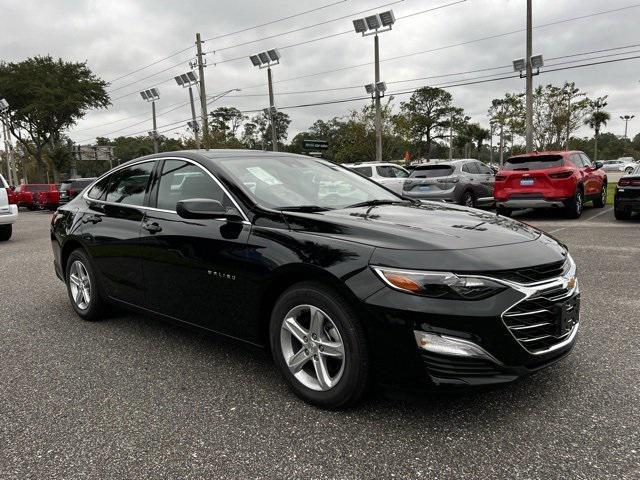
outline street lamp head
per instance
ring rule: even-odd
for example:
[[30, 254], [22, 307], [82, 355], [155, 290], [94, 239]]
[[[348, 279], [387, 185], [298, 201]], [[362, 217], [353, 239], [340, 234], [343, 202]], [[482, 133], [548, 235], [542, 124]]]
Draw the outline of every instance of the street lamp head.
[[535, 55], [531, 57], [531, 64], [532, 68], [538, 69], [544, 66], [543, 56], [541, 55]]
[[520, 59], [513, 60], [513, 67], [515, 72], [521, 72], [526, 69], [526, 64], [524, 58], [520, 58]]
[[365, 17], [365, 21], [369, 30], [376, 30], [380, 28], [382, 24], [380, 17], [377, 13], [373, 15]]
[[276, 62], [280, 60], [281, 55], [278, 49], [272, 49], [267, 51], [267, 54], [269, 58], [272, 62]]
[[268, 56], [267, 52], [262, 52], [258, 54], [260, 61], [264, 64], [269, 64], [270, 62], [269, 56]]
[[394, 14], [392, 10], [387, 11], [379, 13], [380, 20], [382, 24], [384, 27], [388, 27], [392, 26], [395, 22], [395, 18]]
[[357, 19], [353, 20], [353, 22], [354, 28], [356, 33], [363, 33], [367, 31], [367, 25], [364, 19], [360, 18], [361, 19]]
[[261, 64], [262, 63], [258, 55], [252, 55], [249, 57], [253, 65], [254, 66], [258, 66], [258, 68]]
[[2, 112], [8, 109], [9, 107], [9, 103], [4, 98], [0, 98], [0, 112]]
[[364, 86], [367, 94], [374, 94], [376, 89], [375, 84], [371, 83], [372, 84], [367, 84]]
[[146, 101], [151, 102], [149, 101], [154, 101], [160, 98], [159, 90], [156, 87], [149, 89], [140, 92], [141, 97]]
[[386, 83], [382, 81], [376, 84], [376, 90], [381, 93], [384, 93], [387, 89]]

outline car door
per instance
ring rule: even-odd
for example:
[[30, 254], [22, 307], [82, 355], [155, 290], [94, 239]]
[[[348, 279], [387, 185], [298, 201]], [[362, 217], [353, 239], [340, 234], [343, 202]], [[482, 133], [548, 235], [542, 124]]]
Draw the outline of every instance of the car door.
[[481, 162], [477, 162], [476, 166], [479, 172], [479, 182], [482, 188], [482, 197], [478, 198], [489, 198], [493, 199], [493, 193], [495, 181], [495, 176], [490, 168]]
[[483, 189], [479, 180], [480, 175], [475, 162], [468, 162], [463, 165], [461, 169], [464, 174], [464, 181], [471, 189], [476, 199], [483, 197]]
[[405, 179], [409, 176], [408, 172], [398, 167], [390, 165], [383, 165], [379, 166], [376, 166], [376, 180], [383, 185], [396, 193], [401, 194], [402, 192]]
[[602, 185], [601, 176], [586, 154], [582, 153], [580, 155], [582, 159], [585, 177], [585, 196], [593, 196], [601, 194]]
[[[147, 302], [152, 310], [185, 322], [234, 336], [241, 336], [246, 327], [242, 322], [241, 307], [247, 294], [244, 278], [247, 267], [247, 242], [251, 226], [237, 206], [215, 178], [206, 170], [195, 162], [179, 159], [165, 159], [159, 167], [151, 191], [151, 202], [142, 222], [141, 245], [142, 265], [146, 288]], [[177, 201], [194, 198], [206, 198], [220, 201], [229, 208], [234, 208], [243, 219], [234, 220], [212, 219], [183, 219], [176, 212]]]
[[102, 286], [109, 296], [118, 300], [136, 305], [143, 305], [145, 300], [140, 253], [140, 233], [141, 223], [144, 216], [144, 206], [149, 187], [149, 183], [155, 162], [147, 161], [119, 169], [93, 186], [85, 198], [87, 207], [82, 214], [81, 235], [99, 273]]

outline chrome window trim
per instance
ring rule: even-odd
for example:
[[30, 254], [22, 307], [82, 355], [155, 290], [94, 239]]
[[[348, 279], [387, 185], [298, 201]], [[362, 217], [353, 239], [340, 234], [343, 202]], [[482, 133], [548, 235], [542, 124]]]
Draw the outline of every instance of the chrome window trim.
[[[103, 200], [94, 199], [88, 196], [88, 194], [94, 186], [97, 183], [108, 176], [122, 169], [148, 162], [157, 162], [167, 160], [180, 160], [194, 165], [210, 176], [214, 181], [229, 198], [243, 218], [242, 224], [251, 224], [246, 214], [239, 205], [236, 200], [219, 180], [210, 172], [197, 162], [187, 158], [175, 156], [170, 156], [166, 157], [161, 157], [150, 159], [146, 159], [121, 165], [105, 173], [85, 188], [82, 196], [85, 201], [92, 202], [96, 202], [107, 205], [120, 206], [128, 206], [132, 208], [138, 208], [144, 210], [163, 212], [177, 215], [177, 212], [173, 210], [159, 209], [154, 207], [144, 206], [130, 205], [122, 203], [110, 202]], [[227, 221], [223, 219], [212, 219], [214, 220]]]

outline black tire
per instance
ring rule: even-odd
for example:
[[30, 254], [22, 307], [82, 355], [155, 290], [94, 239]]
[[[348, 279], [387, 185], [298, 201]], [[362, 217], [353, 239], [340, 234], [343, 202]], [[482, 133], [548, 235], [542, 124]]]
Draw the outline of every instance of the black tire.
[[566, 203], [565, 209], [566, 217], [574, 219], [578, 219], [582, 214], [584, 203], [584, 196], [582, 188], [577, 188], [575, 193], [573, 197]]
[[[311, 282], [303, 282], [293, 286], [283, 293], [277, 301], [272, 312], [269, 331], [272, 354], [275, 362], [290, 387], [301, 399], [323, 408], [338, 409], [350, 407], [359, 401], [368, 387], [370, 372], [370, 359], [364, 331], [355, 309], [337, 292], [321, 283]], [[289, 368], [283, 349], [282, 337], [290, 334], [283, 326], [286, 317], [297, 308], [302, 308], [306, 306], [312, 306], [327, 314], [331, 322], [338, 330], [343, 347], [343, 369], [340, 377], [332, 387], [324, 391], [311, 388], [301, 382]], [[301, 370], [311, 371], [310, 379], [314, 374], [317, 358], [323, 354], [313, 355]], [[300, 344], [301, 349], [309, 356], [305, 345]]]
[[6, 225], [0, 225], [0, 241], [7, 241], [11, 238], [12, 234], [12, 226], [13, 225], [10, 224]]
[[602, 208], [606, 205], [607, 195], [607, 184], [608, 183], [604, 182], [602, 188], [600, 196], [596, 199], [593, 200], [593, 206], [597, 208]]
[[474, 195], [472, 191], [468, 190], [463, 193], [463, 194], [460, 201], [460, 205], [469, 207], [470, 208], [475, 208], [476, 206], [476, 200]]
[[[65, 270], [65, 281], [70, 302], [77, 314], [83, 319], [89, 321], [99, 320], [104, 314], [107, 306], [101, 294], [98, 282], [91, 262], [85, 251], [81, 249], [75, 249], [69, 256]], [[78, 304], [72, 293], [71, 280], [72, 266], [79, 261], [86, 271], [89, 281], [90, 298], [85, 307]]]
[[630, 174], [635, 170], [631, 167], [629, 167], [625, 169], [625, 172], [626, 174]]
[[617, 220], [630, 220], [632, 213], [630, 209], [622, 209], [614, 208], [614, 215]]
[[498, 206], [496, 209], [497, 214], [505, 217], [509, 217], [512, 215], [512, 211], [510, 208], [502, 207]]

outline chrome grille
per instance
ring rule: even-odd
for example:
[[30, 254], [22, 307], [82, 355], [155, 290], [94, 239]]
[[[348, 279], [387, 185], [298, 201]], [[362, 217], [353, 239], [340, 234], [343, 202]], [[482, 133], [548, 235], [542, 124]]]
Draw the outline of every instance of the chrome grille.
[[547, 286], [541, 286], [531, 294], [504, 312], [502, 316], [503, 321], [516, 340], [530, 353], [541, 353], [548, 350], [571, 336], [577, 327], [579, 320], [580, 296], [577, 288], [573, 289], [568, 288], [566, 283], [551, 283]]
[[568, 267], [567, 261], [559, 261], [552, 263], [531, 267], [493, 272], [489, 275], [497, 278], [522, 284], [526, 284], [544, 281], [556, 278], [562, 275]]

